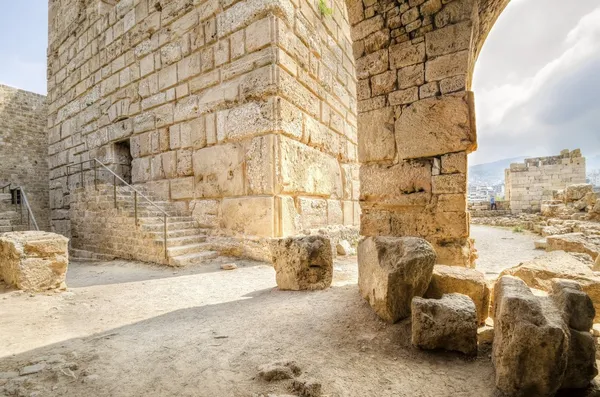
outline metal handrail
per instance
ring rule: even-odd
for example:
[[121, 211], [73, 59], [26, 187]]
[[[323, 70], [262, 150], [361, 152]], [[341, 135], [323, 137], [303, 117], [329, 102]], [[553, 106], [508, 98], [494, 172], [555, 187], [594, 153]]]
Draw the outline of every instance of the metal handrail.
[[15, 190], [19, 189], [20, 193], [20, 198], [22, 203], [23, 201], [25, 204], [28, 215], [28, 228], [30, 228], [32, 222], [34, 226], [36, 231], [39, 231], [39, 228], [37, 222], [29, 204], [27, 197], [23, 188], [19, 186]]
[[[67, 177], [78, 173], [69, 174], [69, 168], [75, 166], [79, 166], [79, 171], [81, 174], [81, 184], [84, 188], [84, 181], [83, 172], [84, 174], [83, 164], [91, 162], [93, 163], [94, 179], [94, 186], [97, 190], [97, 173], [98, 165], [107, 170], [113, 177], [113, 194], [114, 208], [117, 208], [117, 179], [134, 192], [134, 214], [136, 227], [138, 227], [138, 211], [137, 207], [138, 201], [138, 194], [160, 212], [163, 216], [163, 242], [165, 259], [168, 259], [167, 246], [167, 218], [169, 215], [161, 208], [146, 196], [124, 180], [99, 160], [96, 158], [89, 160], [85, 160], [81, 162], [67, 165]], [[125, 164], [117, 163], [114, 165], [129, 165]]]
[[8, 183], [7, 185], [0, 187], [0, 189], [2, 192], [3, 194], [5, 190], [8, 187], [10, 191], [10, 187], [12, 183]]

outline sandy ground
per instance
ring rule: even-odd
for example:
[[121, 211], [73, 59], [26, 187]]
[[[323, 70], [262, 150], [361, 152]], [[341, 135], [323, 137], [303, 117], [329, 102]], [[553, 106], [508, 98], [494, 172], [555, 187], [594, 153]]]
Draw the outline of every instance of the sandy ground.
[[478, 251], [479, 257], [476, 263], [476, 268], [485, 274], [486, 278], [491, 279], [495, 279], [503, 269], [516, 266], [525, 261], [530, 260], [538, 256], [543, 255], [544, 251], [536, 250], [534, 246], [534, 241], [539, 240], [540, 236], [527, 231], [519, 232], [521, 233], [513, 232], [511, 228], [504, 228], [480, 225], [471, 225], [471, 237], [475, 239], [475, 246]]
[[[314, 292], [287, 292], [276, 290], [274, 270], [264, 264], [237, 260], [238, 270], [224, 271], [218, 267], [227, 259], [220, 259], [210, 264], [176, 271], [134, 262], [70, 263], [67, 292], [32, 295], [16, 291], [0, 290], [0, 395], [35, 396], [249, 396], [291, 393], [291, 381], [266, 382], [257, 377], [258, 366], [278, 360], [295, 360], [303, 372], [300, 378], [322, 383], [323, 396], [493, 396], [493, 373], [488, 351], [482, 351], [477, 359], [468, 359], [458, 354], [420, 351], [410, 346], [410, 324], [407, 320], [391, 326], [379, 320], [358, 293], [356, 257], [335, 263], [335, 279], [331, 289]], [[38, 362], [42, 371], [19, 377], [13, 373]]]

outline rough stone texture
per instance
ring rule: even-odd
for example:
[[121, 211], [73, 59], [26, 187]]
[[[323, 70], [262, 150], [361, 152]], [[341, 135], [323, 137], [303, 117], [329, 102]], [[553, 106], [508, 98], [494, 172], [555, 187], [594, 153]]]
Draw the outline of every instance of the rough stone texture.
[[539, 289], [548, 292], [552, 291], [552, 279], [568, 279], [573, 280], [580, 284], [584, 292], [589, 295], [592, 300], [596, 313], [595, 322], [600, 322], [600, 277], [596, 276], [590, 267], [563, 251], [553, 251], [527, 262], [525, 262], [517, 266], [503, 271], [499, 276], [509, 275], [518, 277], [526, 283], [529, 287]]
[[327, 288], [331, 285], [333, 270], [332, 250], [330, 240], [321, 236], [308, 236], [304, 237], [292, 237], [272, 240], [270, 244], [273, 262], [276, 273], [276, 281], [279, 288], [283, 290], [315, 290]]
[[443, 294], [457, 293], [465, 295], [471, 298], [474, 303], [477, 310], [477, 318], [479, 324], [483, 324], [488, 316], [490, 292], [483, 274], [477, 270], [445, 265], [434, 265], [432, 278], [427, 291], [424, 297], [437, 299], [442, 298]]
[[359, 289], [362, 297], [366, 299], [379, 317], [388, 322], [393, 323], [410, 315], [411, 301], [414, 296], [423, 296], [430, 282], [436, 258], [436, 254], [431, 245], [422, 239], [411, 237], [382, 237], [369, 237], [362, 240], [358, 245]]
[[[357, 123], [356, 80], [348, 17], [343, 0], [336, 0], [329, 5], [337, 11], [325, 19], [314, 2], [282, 0], [238, 0], [223, 2], [212, 0], [153, 2], [145, 0], [110, 1], [92, 0], [50, 1], [49, 14], [48, 88], [50, 101], [48, 118], [52, 221], [53, 229], [69, 237], [74, 220], [69, 210], [73, 190], [81, 185], [80, 173], [66, 177], [66, 167], [71, 163], [97, 157], [119, 173], [119, 142], [130, 142], [131, 182], [166, 201], [182, 203], [194, 210], [191, 215], [204, 226], [251, 243], [255, 239], [298, 235], [318, 218], [325, 225], [358, 225], [360, 209], [358, 204]], [[94, 172], [85, 164], [83, 183], [89, 185]]]
[[564, 200], [567, 202], [574, 202], [583, 199], [589, 193], [593, 193], [593, 187], [591, 184], [582, 183], [578, 184], [573, 184], [566, 187], [564, 191]]
[[19, 289], [33, 292], [66, 287], [65, 280], [68, 264], [68, 238], [53, 233], [38, 231], [27, 231], [25, 232], [11, 232], [0, 235], [0, 280]]
[[594, 261], [600, 254], [600, 236], [587, 236], [582, 233], [569, 233], [565, 234], [551, 236], [547, 236], [547, 250], [552, 251], [561, 250], [576, 253], [582, 253], [590, 255]]
[[586, 388], [598, 373], [595, 354], [596, 350], [596, 344], [591, 332], [592, 323], [595, 313], [591, 300], [587, 294], [583, 292], [578, 284], [572, 281], [555, 279], [552, 283], [552, 290], [551, 297], [562, 313], [565, 321], [569, 327], [569, 350], [565, 374], [561, 389], [581, 389]]
[[[585, 159], [581, 155], [581, 151], [577, 149], [572, 151], [564, 150], [560, 155], [554, 156], [526, 159], [524, 163], [512, 163], [509, 169], [505, 170], [505, 198], [510, 201], [510, 207], [512, 212], [531, 211], [540, 211], [543, 200], [552, 200], [554, 190], [561, 190], [570, 185], [585, 183], [586, 178], [585, 171]], [[574, 197], [579, 195], [582, 190], [574, 187], [571, 191]], [[548, 207], [544, 211], [549, 212]]]
[[[40, 230], [49, 230], [49, 189], [48, 180], [49, 171], [46, 159], [48, 154], [46, 119], [47, 114], [46, 97], [35, 93], [20, 90], [0, 84], [0, 188], [10, 183], [13, 187], [20, 186], [24, 189]], [[6, 231], [0, 224], [0, 232]], [[0, 204], [0, 211], [8, 209], [2, 209]]]
[[439, 299], [426, 299], [418, 297], [413, 298], [411, 306], [412, 330], [412, 344], [423, 349], [442, 349], [461, 352], [468, 355], [477, 355], [477, 313], [474, 303], [468, 296], [460, 294], [445, 294]]
[[535, 297], [523, 281], [510, 276], [502, 276], [496, 283], [494, 290], [494, 337], [492, 359], [495, 369], [496, 387], [509, 396], [552, 396], [558, 391], [563, 382], [569, 354], [568, 331], [560, 312], [554, 305], [551, 298]]

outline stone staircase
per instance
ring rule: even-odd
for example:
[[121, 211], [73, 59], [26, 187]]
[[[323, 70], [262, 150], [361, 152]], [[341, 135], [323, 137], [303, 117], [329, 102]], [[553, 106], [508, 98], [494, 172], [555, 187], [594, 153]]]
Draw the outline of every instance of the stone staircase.
[[22, 218], [19, 211], [20, 207], [13, 205], [11, 201], [11, 193], [0, 193], [0, 233], [15, 231], [19, 231], [28, 230], [28, 227], [25, 212]]
[[[113, 235], [119, 235], [126, 231], [127, 237], [131, 233], [135, 233], [135, 239], [127, 238], [131, 243], [131, 255], [125, 255], [117, 250], [111, 249], [111, 245], [105, 246], [101, 243], [89, 246], [77, 243], [75, 238], [76, 248], [116, 256], [154, 262], [175, 266], [184, 266], [198, 264], [218, 256], [218, 252], [211, 250], [211, 246], [207, 241], [207, 229], [200, 228], [183, 203], [164, 201], [155, 198], [145, 189], [136, 187], [157, 206], [160, 210], [138, 195], [137, 208], [137, 226], [135, 222], [134, 194], [129, 187], [117, 187], [117, 209], [114, 209], [114, 195], [113, 186], [107, 185], [98, 185], [98, 191], [92, 186], [77, 190], [74, 194], [74, 204], [76, 210], [71, 216], [72, 223], [78, 220], [72, 216], [78, 214], [77, 209], [83, 207], [87, 218], [91, 213], [98, 217], [115, 217], [118, 222], [114, 222], [107, 228], [106, 238], [110, 240]], [[166, 259], [164, 253], [164, 217], [162, 210], [168, 214], [166, 240], [167, 252]], [[79, 232], [78, 238], [81, 242], [87, 240], [86, 236]], [[102, 219], [89, 219], [96, 224], [103, 224]], [[135, 231], [130, 230], [133, 225]]]

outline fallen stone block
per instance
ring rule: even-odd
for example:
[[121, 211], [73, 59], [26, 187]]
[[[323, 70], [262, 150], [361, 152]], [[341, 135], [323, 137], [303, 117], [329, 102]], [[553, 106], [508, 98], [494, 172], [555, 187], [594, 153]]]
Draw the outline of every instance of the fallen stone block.
[[552, 283], [552, 290], [551, 297], [562, 314], [565, 322], [569, 328], [569, 351], [565, 375], [561, 389], [581, 389], [586, 388], [598, 373], [595, 356], [596, 352], [594, 339], [591, 330], [595, 311], [590, 297], [585, 293], [577, 282], [569, 280], [555, 279]]
[[379, 317], [388, 322], [393, 323], [410, 316], [412, 298], [416, 296], [423, 296], [427, 289], [431, 279], [436, 257], [434, 249], [426, 240], [414, 237], [381, 237], [367, 237], [360, 242], [358, 248], [358, 283], [361, 296], [367, 300]]
[[567, 186], [564, 192], [564, 198], [565, 202], [574, 202], [582, 199], [589, 193], [593, 193], [593, 185], [589, 184], [575, 184], [573, 185]]
[[427, 298], [440, 299], [444, 294], [455, 293], [463, 294], [471, 298], [474, 303], [477, 310], [478, 323], [483, 324], [488, 316], [489, 300], [489, 296], [490, 292], [483, 274], [475, 269], [442, 265], [435, 265], [433, 271], [432, 278], [425, 296]]
[[475, 304], [467, 295], [453, 293], [444, 295], [441, 299], [428, 299], [416, 297], [412, 301], [412, 344], [422, 349], [441, 349], [461, 352], [467, 355], [477, 355], [477, 316]]
[[65, 278], [68, 266], [68, 238], [58, 234], [40, 231], [26, 231], [24, 232], [13, 232], [5, 233], [0, 236], [0, 279], [19, 289], [33, 292], [66, 287]]
[[594, 321], [600, 323], [600, 277], [596, 276], [591, 268], [580, 261], [573, 256], [563, 251], [552, 251], [544, 254], [530, 261], [527, 261], [515, 267], [503, 270], [499, 277], [509, 275], [517, 277], [524, 281], [529, 287], [542, 290], [548, 292], [552, 292], [552, 279], [565, 279], [577, 281], [581, 285], [582, 289], [592, 299], [596, 314]]
[[505, 394], [513, 396], [553, 396], [562, 386], [568, 358], [568, 330], [559, 311], [549, 297], [535, 297], [528, 286], [520, 279], [509, 276], [502, 276], [496, 283], [494, 290], [494, 335], [492, 359], [496, 372], [495, 377], [496, 387]]
[[582, 233], [569, 233], [567, 234], [555, 235], [547, 237], [548, 251], [562, 250], [567, 252], [584, 253], [589, 254], [594, 260], [600, 255], [600, 236], [587, 236]]
[[478, 328], [477, 333], [477, 339], [478, 345], [484, 345], [489, 344], [490, 346], [493, 342], [494, 336], [494, 328], [491, 326], [485, 325], [483, 326]]
[[328, 288], [332, 283], [333, 264], [331, 244], [329, 239], [321, 236], [307, 236], [303, 237], [292, 237], [272, 240], [270, 245], [273, 263], [276, 273], [276, 281], [279, 288], [283, 290], [316, 290]]
[[546, 250], [547, 246], [547, 240], [545, 239], [539, 239], [541, 240], [536, 240], [534, 243], [535, 249]]
[[582, 331], [589, 332], [592, 328], [595, 315], [595, 310], [591, 298], [582, 289], [581, 285], [574, 281], [561, 279], [553, 279], [551, 296], [563, 314], [564, 319], [568, 326], [578, 331]]

